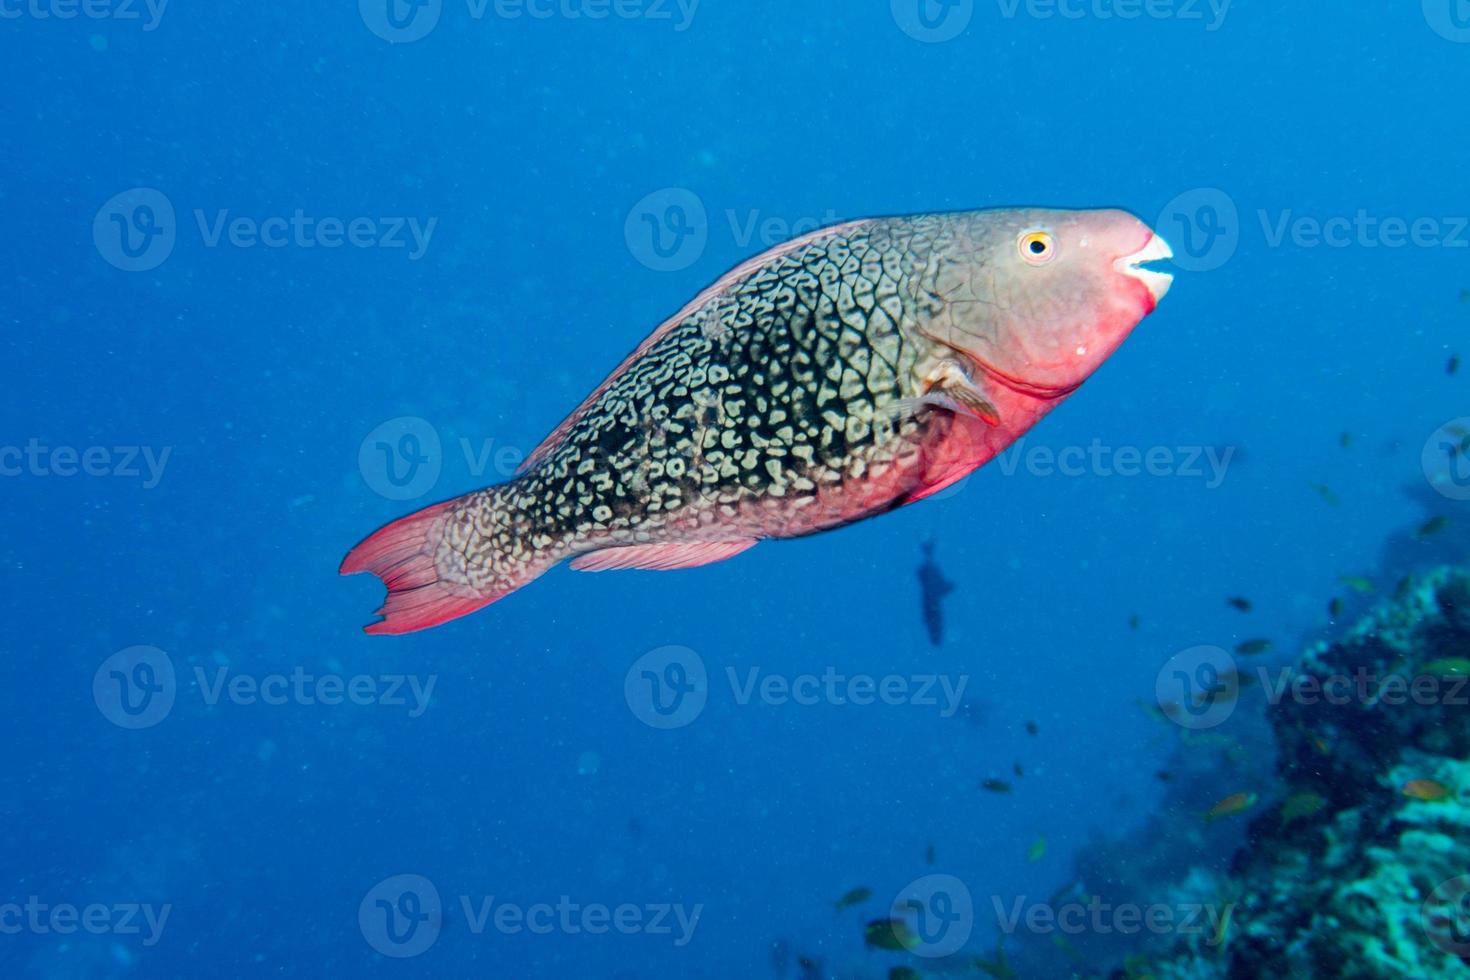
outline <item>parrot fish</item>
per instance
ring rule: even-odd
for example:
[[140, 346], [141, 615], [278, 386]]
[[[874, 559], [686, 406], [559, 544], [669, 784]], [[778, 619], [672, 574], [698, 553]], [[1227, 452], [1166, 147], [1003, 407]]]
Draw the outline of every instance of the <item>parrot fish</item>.
[[368, 634], [402, 634], [435, 626], [493, 603], [569, 558], [575, 571], [684, 569], [729, 559], [765, 539], [794, 538], [844, 526], [916, 502], [949, 487], [1000, 453], [1079, 388], [1165, 296], [1173, 277], [1146, 265], [1173, 257], [1168, 245], [1136, 217], [1119, 210], [1066, 211], [1025, 208], [866, 219], [835, 225], [787, 242], [737, 266], [656, 329], [527, 458], [512, 480], [428, 507], [383, 527], [349, 552], [339, 571], [378, 575], [389, 594]]

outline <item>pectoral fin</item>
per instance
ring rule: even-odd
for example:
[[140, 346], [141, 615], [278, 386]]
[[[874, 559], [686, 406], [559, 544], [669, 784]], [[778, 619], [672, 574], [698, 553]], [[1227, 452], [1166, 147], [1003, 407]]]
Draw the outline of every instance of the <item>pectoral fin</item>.
[[990, 426], [998, 426], [1001, 421], [999, 410], [979, 392], [972, 388], [939, 388], [925, 396], [948, 401], [954, 410], [975, 416]]
[[926, 408], [939, 408], [959, 414], [972, 416], [991, 426], [998, 426], [1002, 421], [1000, 412], [978, 388], [962, 367], [952, 361], [945, 361], [928, 374], [924, 381], [924, 394], [919, 398], [903, 400], [896, 405], [896, 412], [916, 414]]

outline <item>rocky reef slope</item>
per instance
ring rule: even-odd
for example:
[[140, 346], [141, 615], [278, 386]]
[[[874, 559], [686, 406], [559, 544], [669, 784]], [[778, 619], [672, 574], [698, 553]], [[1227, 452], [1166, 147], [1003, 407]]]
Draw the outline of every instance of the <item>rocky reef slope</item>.
[[1202, 891], [1234, 902], [1229, 926], [1221, 934], [1151, 939], [1110, 975], [1128, 978], [1258, 977], [1262, 976], [1382, 978], [1419, 977], [1470, 978], [1470, 761], [1470, 570], [1443, 568], [1407, 580], [1394, 600], [1373, 611], [1342, 637], [1310, 647], [1294, 665], [1270, 672], [1263, 682], [1268, 701], [1265, 714], [1277, 743], [1277, 789], [1249, 825], [1246, 839], [1225, 873], [1171, 886], [1175, 891]]

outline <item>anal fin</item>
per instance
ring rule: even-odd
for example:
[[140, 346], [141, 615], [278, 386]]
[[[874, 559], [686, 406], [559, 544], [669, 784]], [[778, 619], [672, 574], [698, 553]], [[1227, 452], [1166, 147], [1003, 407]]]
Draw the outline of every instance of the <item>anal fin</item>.
[[570, 566], [573, 570], [594, 572], [631, 569], [652, 570], [669, 570], [691, 568], [726, 560], [758, 544], [757, 539], [737, 539], [728, 541], [668, 543], [609, 547], [582, 555], [573, 560]]

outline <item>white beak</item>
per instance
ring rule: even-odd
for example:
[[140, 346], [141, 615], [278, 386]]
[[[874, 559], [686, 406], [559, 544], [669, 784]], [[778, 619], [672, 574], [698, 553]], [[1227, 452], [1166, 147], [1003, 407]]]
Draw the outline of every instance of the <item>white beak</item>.
[[1140, 252], [1116, 260], [1114, 266], [1118, 271], [1138, 279], [1148, 288], [1156, 304], [1163, 299], [1169, 290], [1173, 280], [1172, 274], [1139, 267], [1145, 263], [1164, 260], [1174, 257], [1172, 251], [1166, 242], [1155, 234]]

